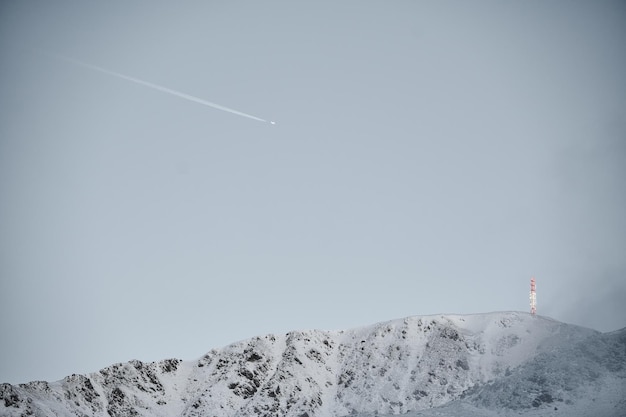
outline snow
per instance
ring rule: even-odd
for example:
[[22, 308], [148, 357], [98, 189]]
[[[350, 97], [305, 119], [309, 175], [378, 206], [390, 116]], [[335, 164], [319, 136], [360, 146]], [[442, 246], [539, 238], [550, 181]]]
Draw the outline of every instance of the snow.
[[32, 415], [153, 416], [299, 416], [386, 415], [405, 414], [409, 416], [459, 416], [520, 415], [529, 416], [578, 415], [613, 416], [626, 415], [626, 404], [623, 399], [626, 388], [626, 331], [605, 334], [518, 311], [470, 315], [443, 315], [410, 317], [343, 331], [295, 331], [282, 335], [265, 335], [234, 343], [221, 349], [214, 349], [195, 361], [167, 360], [150, 363], [135, 361], [111, 366], [87, 375], [72, 375], [60, 381], [0, 386], [0, 416], [17, 416], [29, 411]]

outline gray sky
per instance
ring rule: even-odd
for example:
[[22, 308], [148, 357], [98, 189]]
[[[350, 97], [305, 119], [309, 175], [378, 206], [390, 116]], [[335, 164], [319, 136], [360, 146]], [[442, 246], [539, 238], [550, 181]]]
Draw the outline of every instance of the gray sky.
[[[0, 382], [55, 380], [130, 359], [197, 358], [210, 349], [259, 334], [309, 328], [342, 329], [410, 315], [528, 310], [529, 277], [537, 277], [539, 314], [605, 331], [626, 327], [626, 17], [625, 2], [527, 1], [488, 2], [346, 1], [218, 1], [193, 3], [46, 1], [2, 2], [0, 17]], [[273, 125], [202, 105], [63, 59], [60, 55], [278, 123]]]

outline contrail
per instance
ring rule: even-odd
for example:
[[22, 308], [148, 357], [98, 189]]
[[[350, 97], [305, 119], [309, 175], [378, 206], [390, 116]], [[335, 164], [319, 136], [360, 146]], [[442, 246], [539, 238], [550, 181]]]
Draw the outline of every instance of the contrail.
[[[220, 110], [248, 118], [262, 122], [267, 122], [267, 120], [242, 112], [190, 95], [174, 90], [148, 82], [110, 70], [94, 65], [90, 64], [71, 58], [59, 55], [54, 55], [57, 57], [77, 65], [97, 71], [129, 81], [166, 93], [194, 102]], [[275, 124], [275, 122], [270, 122], [271, 124]]]

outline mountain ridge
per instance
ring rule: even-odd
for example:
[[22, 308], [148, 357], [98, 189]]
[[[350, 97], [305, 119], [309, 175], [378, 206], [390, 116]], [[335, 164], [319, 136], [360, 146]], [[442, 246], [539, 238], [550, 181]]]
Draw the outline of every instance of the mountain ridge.
[[[219, 349], [213, 349], [195, 361], [169, 359], [148, 363], [136, 360], [116, 364], [85, 375], [74, 374], [55, 382], [36, 381], [20, 385], [0, 384], [0, 416], [43, 415], [73, 416], [207, 416], [224, 417], [247, 416], [319, 416], [407, 414], [412, 415], [480, 415], [497, 414], [557, 415], [562, 410], [588, 409], [585, 397], [595, 387], [605, 387], [598, 397], [608, 406], [607, 416], [626, 415], [626, 407], [619, 394], [626, 392], [626, 330], [605, 333], [522, 312], [495, 312], [483, 314], [414, 316], [340, 331], [310, 330], [289, 332], [283, 335], [269, 334], [239, 341]], [[579, 364], [569, 363], [560, 355], [577, 359]], [[613, 395], [605, 395], [611, 386], [616, 389]], [[551, 369], [551, 375], [543, 375], [542, 369]], [[582, 380], [575, 375], [584, 372]]]

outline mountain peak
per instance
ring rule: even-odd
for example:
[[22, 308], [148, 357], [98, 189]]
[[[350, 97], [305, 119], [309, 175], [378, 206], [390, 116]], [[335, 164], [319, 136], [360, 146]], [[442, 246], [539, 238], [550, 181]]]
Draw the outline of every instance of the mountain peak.
[[[88, 375], [73, 375], [56, 382], [33, 382], [16, 386], [0, 385], [0, 416], [32, 415], [161, 416], [323, 416], [423, 413], [434, 413], [444, 409], [449, 414], [474, 415], [517, 413], [565, 412], [584, 408], [589, 391], [608, 384], [626, 393], [625, 332], [603, 333], [520, 312], [497, 312], [488, 314], [414, 316], [341, 331], [308, 330], [254, 337], [211, 351], [194, 362], [171, 359], [150, 363], [135, 360], [113, 365]], [[594, 397], [602, 397], [611, 410], [626, 410], [626, 405], [620, 397], [603, 390]]]

